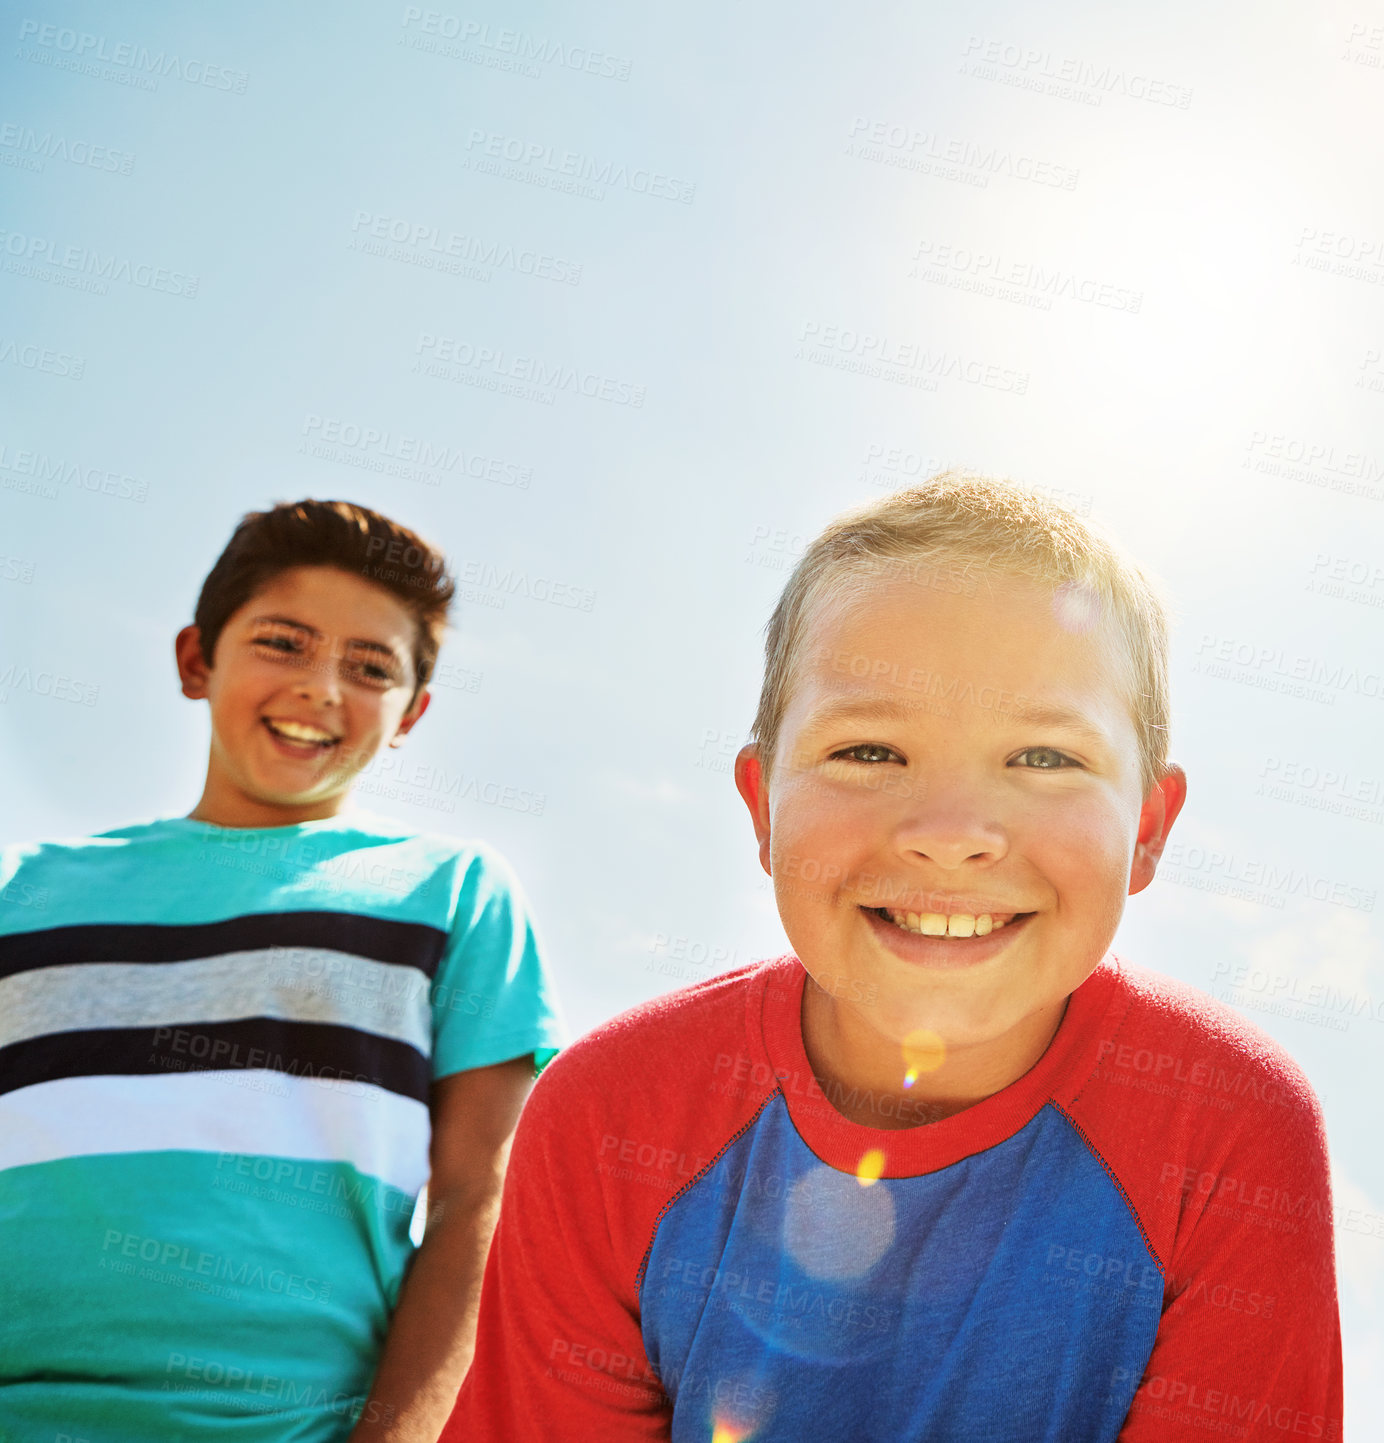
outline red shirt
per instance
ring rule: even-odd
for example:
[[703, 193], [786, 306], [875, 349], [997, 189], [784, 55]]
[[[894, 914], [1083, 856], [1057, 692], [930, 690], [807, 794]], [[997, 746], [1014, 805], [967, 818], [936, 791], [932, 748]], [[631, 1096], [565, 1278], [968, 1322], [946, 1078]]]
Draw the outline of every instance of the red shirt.
[[1074, 994], [1050, 1047], [1025, 1077], [968, 1110], [928, 1126], [881, 1130], [847, 1120], [820, 1091], [804, 1053], [800, 1020], [804, 970], [794, 957], [738, 970], [646, 1003], [600, 1027], [558, 1057], [540, 1078], [519, 1123], [482, 1291], [477, 1353], [441, 1443], [611, 1443], [649, 1439], [802, 1443], [815, 1437], [896, 1443], [1031, 1442], [1174, 1443], [1218, 1434], [1233, 1438], [1340, 1438], [1341, 1365], [1328, 1164], [1319, 1106], [1301, 1071], [1271, 1039], [1201, 992], [1109, 957]]

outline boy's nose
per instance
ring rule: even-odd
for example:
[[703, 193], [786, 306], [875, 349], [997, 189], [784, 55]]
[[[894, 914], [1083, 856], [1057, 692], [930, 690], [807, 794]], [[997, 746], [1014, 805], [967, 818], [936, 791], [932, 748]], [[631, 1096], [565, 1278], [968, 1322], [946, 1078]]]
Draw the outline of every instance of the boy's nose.
[[923, 857], [941, 867], [955, 869], [970, 861], [998, 861], [1008, 850], [1007, 834], [982, 797], [962, 789], [936, 784], [917, 796], [897, 828], [896, 839], [899, 848], [915, 857]]
[[341, 690], [335, 667], [316, 667], [301, 674], [295, 680], [293, 687], [295, 694], [305, 701], [339, 705], [341, 700]]

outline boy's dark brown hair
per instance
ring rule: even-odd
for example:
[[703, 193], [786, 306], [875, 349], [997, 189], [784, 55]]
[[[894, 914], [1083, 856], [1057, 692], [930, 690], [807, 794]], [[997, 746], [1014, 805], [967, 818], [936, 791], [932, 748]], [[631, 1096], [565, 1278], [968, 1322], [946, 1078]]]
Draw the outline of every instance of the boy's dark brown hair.
[[194, 613], [204, 658], [212, 666], [218, 638], [230, 617], [278, 574], [298, 566], [328, 565], [367, 580], [389, 591], [406, 605], [415, 618], [414, 662], [416, 685], [411, 704], [432, 676], [456, 588], [442, 553], [414, 532], [378, 512], [349, 502], [305, 499], [295, 503], [279, 503], [267, 511], [246, 513], [203, 583]]

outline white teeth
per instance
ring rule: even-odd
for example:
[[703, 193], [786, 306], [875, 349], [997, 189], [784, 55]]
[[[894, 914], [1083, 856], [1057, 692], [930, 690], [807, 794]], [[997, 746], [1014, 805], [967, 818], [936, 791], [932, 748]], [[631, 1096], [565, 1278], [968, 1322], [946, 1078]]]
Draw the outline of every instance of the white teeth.
[[917, 913], [884, 909], [889, 920], [901, 928], [920, 935], [959, 937], [984, 936], [1007, 925], [1012, 917], [996, 917], [986, 913], [976, 915], [962, 914]]
[[330, 742], [336, 740], [331, 734], [322, 729], [290, 721], [278, 721], [266, 718], [267, 723], [271, 730], [289, 740], [317, 743]]

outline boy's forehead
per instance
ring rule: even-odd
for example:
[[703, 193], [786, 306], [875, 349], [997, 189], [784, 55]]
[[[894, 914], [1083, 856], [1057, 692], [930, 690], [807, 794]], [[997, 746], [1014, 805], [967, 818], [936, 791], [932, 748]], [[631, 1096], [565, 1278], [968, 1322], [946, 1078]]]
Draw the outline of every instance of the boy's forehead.
[[992, 576], [971, 591], [941, 592], [926, 584], [885, 580], [826, 599], [814, 608], [789, 683], [789, 707], [799, 718], [861, 710], [879, 720], [891, 711], [902, 714], [939, 713], [939, 705], [969, 701], [980, 711], [1017, 720], [1055, 720], [1058, 712], [1103, 713], [1114, 700], [1116, 714], [1128, 715], [1132, 664], [1110, 619], [1102, 617], [1098, 601], [1087, 589], [1067, 583], [1044, 583], [1024, 577]]
[[244, 604], [250, 610], [267, 601], [293, 600], [303, 607], [337, 614], [368, 613], [391, 618], [398, 616], [408, 620], [410, 614], [402, 601], [382, 586], [337, 567], [316, 565], [286, 568], [265, 581]]

